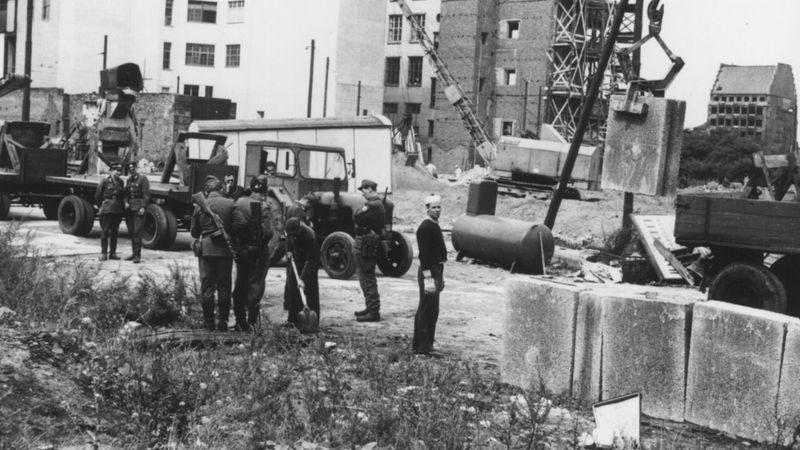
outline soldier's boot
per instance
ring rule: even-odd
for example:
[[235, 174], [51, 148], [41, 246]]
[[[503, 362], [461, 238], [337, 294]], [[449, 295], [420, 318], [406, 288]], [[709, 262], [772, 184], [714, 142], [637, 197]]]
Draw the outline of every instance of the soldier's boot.
[[114, 242], [112, 242], [112, 244], [110, 247], [110, 255], [109, 253], [108, 259], [113, 260], [120, 260], [120, 258], [116, 253], [116, 246]]
[[104, 261], [108, 259], [108, 257], [107, 253], [103, 252], [99, 258], [100, 261]]
[[120, 260], [120, 257], [114, 252], [113, 252], [109, 254], [108, 259], [113, 260]]
[[249, 327], [253, 330], [258, 330], [260, 327], [260, 306], [254, 306], [252, 307], [248, 307], [248, 323]]

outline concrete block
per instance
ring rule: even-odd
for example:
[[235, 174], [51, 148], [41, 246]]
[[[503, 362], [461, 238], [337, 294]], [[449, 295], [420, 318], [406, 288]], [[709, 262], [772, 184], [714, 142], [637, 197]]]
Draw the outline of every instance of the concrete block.
[[600, 386], [602, 337], [601, 316], [601, 311], [603, 296], [593, 291], [580, 292], [578, 301], [575, 336], [574, 357], [574, 365], [572, 383], [572, 397], [583, 404], [590, 404], [600, 401]]
[[602, 357], [601, 396], [603, 400], [634, 392], [642, 393], [642, 413], [652, 417], [680, 421], [684, 420], [684, 395], [686, 366], [693, 295], [684, 298], [679, 294], [664, 289], [648, 287], [644, 289], [640, 287], [635, 291], [606, 294], [602, 300]]
[[[760, 441], [774, 441], [777, 431], [777, 404], [781, 373], [781, 362], [788, 317], [774, 313], [716, 301], [695, 304], [693, 312], [690, 352], [687, 379], [686, 404], [686, 420], [692, 423], [739, 436]], [[795, 370], [787, 367], [787, 373]]]
[[571, 387], [576, 310], [580, 287], [566, 283], [557, 283], [539, 279], [520, 277], [509, 281], [506, 287], [506, 296], [504, 320], [503, 347], [501, 358], [501, 380], [524, 388], [538, 389], [540, 385], [549, 393], [557, 395], [569, 395]]
[[800, 425], [800, 320], [790, 317], [787, 320], [787, 324], [778, 395], [778, 411], [777, 415], [779, 420], [778, 426], [779, 442], [788, 446], [791, 442], [793, 428]]

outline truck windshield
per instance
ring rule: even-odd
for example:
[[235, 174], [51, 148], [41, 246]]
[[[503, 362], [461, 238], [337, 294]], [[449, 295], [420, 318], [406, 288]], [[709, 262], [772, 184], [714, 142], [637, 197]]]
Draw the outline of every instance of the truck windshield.
[[331, 180], [335, 178], [346, 179], [346, 164], [343, 156], [340, 152], [309, 150], [301, 150], [298, 155], [301, 174], [306, 178], [317, 179], [326, 179]]

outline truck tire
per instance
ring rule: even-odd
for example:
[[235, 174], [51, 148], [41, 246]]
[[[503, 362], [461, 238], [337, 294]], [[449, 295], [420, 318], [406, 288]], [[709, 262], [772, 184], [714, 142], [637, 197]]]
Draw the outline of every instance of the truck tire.
[[84, 198], [80, 198], [82, 204], [84, 209], [84, 215], [79, 227], [78, 234], [80, 236], [88, 236], [93, 228], [94, 225], [95, 213], [94, 207], [92, 203]]
[[270, 265], [273, 266], [278, 264], [285, 254], [284, 225], [284, 214], [283, 207], [279, 201], [273, 196], [267, 196], [267, 202], [270, 207], [270, 211], [272, 219], [272, 227], [273, 235], [268, 245], [270, 256]]
[[769, 270], [778, 277], [782, 283], [787, 295], [787, 305], [786, 314], [796, 317], [800, 317], [800, 255], [785, 255], [773, 263]]
[[42, 209], [46, 219], [51, 220], [58, 220], [58, 211], [60, 203], [60, 199], [54, 198], [45, 198], [42, 203]]
[[709, 300], [718, 300], [755, 308], [763, 309], [785, 314], [787, 306], [787, 296], [785, 288], [777, 276], [761, 265], [748, 262], [735, 262], [728, 265], [719, 272], [713, 280], [708, 295]]
[[162, 208], [167, 219], [167, 234], [165, 235], [165, 239], [160, 248], [164, 250], [168, 250], [172, 247], [175, 242], [177, 235], [178, 228], [177, 219], [174, 213], [168, 208]]
[[388, 254], [379, 258], [377, 263], [378, 267], [384, 275], [394, 277], [401, 277], [408, 271], [411, 266], [413, 259], [413, 249], [411, 241], [404, 235], [396, 231], [392, 231], [389, 238], [390, 242], [390, 246]]
[[11, 199], [9, 194], [5, 193], [0, 193], [0, 220], [8, 220], [10, 209]]
[[327, 236], [321, 246], [321, 263], [328, 276], [335, 279], [350, 279], [356, 270], [356, 260], [354, 252], [354, 238], [345, 232], [337, 231]]
[[82, 199], [75, 195], [68, 195], [61, 200], [58, 210], [58, 217], [59, 227], [62, 233], [74, 235], [81, 235], [82, 228], [86, 225], [82, 225], [85, 220], [86, 210]]
[[144, 216], [144, 229], [142, 235], [142, 246], [148, 249], [162, 249], [164, 244], [168, 242], [171, 227], [165, 209], [156, 204], [147, 204]]

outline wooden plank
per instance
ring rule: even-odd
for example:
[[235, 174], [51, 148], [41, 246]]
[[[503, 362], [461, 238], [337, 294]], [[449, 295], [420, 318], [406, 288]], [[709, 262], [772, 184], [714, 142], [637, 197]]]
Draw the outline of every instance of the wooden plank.
[[654, 246], [659, 252], [670, 264], [677, 272], [689, 285], [694, 286], [695, 282], [694, 278], [691, 274], [675, 256], [671, 251], [667, 249], [659, 239], [654, 239]]
[[674, 239], [674, 230], [675, 220], [673, 216], [665, 215], [642, 215], [632, 214], [631, 219], [642, 240], [643, 245], [648, 256], [653, 265], [660, 280], [665, 281], [677, 281], [683, 279], [681, 275], [674, 269], [663, 255], [655, 248], [654, 243], [657, 238], [659, 240], [671, 250], [679, 249], [682, 247], [676, 243]]

